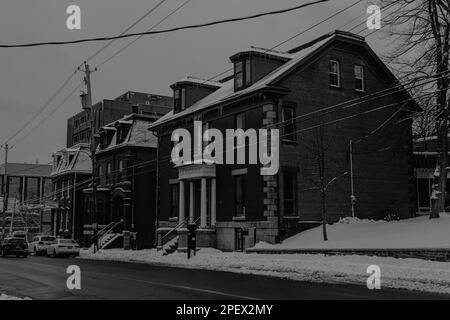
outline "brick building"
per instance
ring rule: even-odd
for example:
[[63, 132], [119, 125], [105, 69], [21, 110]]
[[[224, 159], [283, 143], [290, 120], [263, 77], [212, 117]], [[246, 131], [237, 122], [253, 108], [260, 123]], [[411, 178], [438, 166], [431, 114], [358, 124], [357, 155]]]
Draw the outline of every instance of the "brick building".
[[[173, 101], [171, 97], [152, 94], [135, 92], [130, 91], [112, 100], [105, 99], [93, 106], [95, 114], [95, 124], [96, 130], [127, 115], [134, 113], [140, 114], [144, 114], [157, 119], [171, 110]], [[90, 119], [89, 115], [86, 111], [82, 111], [68, 119], [67, 128], [67, 147], [71, 147], [76, 144], [81, 143], [89, 143], [91, 131], [90, 128]]]
[[[234, 76], [217, 82], [187, 78], [172, 85], [174, 92], [174, 110], [149, 127], [158, 135], [158, 231], [159, 245], [176, 235], [181, 249], [186, 247], [186, 222], [196, 222], [200, 225], [197, 233], [199, 245], [216, 247], [223, 250], [240, 250], [261, 241], [275, 243], [295, 232], [322, 220], [321, 193], [316, 189], [319, 182], [318, 156], [323, 153], [325, 182], [336, 179], [328, 189], [326, 200], [327, 223], [351, 214], [349, 166], [349, 141], [354, 140], [353, 165], [355, 195], [357, 199], [355, 210], [357, 217], [379, 219], [393, 211], [404, 219], [414, 214], [411, 121], [395, 122], [406, 117], [409, 110], [418, 108], [406, 92], [400, 91], [370, 99], [363, 98], [399, 83], [361, 36], [337, 31], [286, 52], [282, 52], [252, 47], [229, 58], [234, 66]], [[271, 127], [280, 129], [280, 169], [276, 175], [263, 177], [260, 173], [261, 165], [188, 164], [176, 166], [171, 163], [172, 133], [175, 129], [185, 128], [193, 135], [195, 119], [203, 122], [203, 134], [207, 128], [219, 129], [222, 133], [227, 129], [243, 129]], [[356, 98], [357, 103], [347, 103]]]
[[[152, 247], [155, 241], [156, 175], [157, 138], [148, 130], [148, 126], [155, 120], [152, 115], [132, 114], [103, 127], [99, 130], [100, 140], [96, 155], [98, 166], [98, 203], [97, 218], [93, 219], [91, 212], [93, 207], [92, 188], [85, 188], [85, 220], [87, 224], [94, 222], [106, 226], [122, 222], [118, 229], [137, 233], [137, 248], [143, 249]], [[121, 240], [122, 235], [119, 231], [111, 230], [112, 234], [108, 241]]]
[[73, 238], [81, 243], [83, 239], [83, 225], [85, 224], [84, 203], [84, 196], [82, 190], [91, 183], [92, 173], [92, 168], [89, 144], [80, 143], [70, 148], [65, 148], [53, 154], [53, 167], [51, 175], [53, 186], [53, 197], [54, 207], [51, 211], [51, 233], [56, 236], [60, 236]]

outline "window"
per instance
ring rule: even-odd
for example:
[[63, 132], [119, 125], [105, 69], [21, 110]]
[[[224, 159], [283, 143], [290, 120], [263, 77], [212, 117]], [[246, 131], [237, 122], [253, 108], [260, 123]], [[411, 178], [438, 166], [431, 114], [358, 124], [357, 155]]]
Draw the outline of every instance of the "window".
[[243, 62], [241, 61], [235, 64], [235, 85], [236, 89], [241, 88], [242, 88], [244, 83], [243, 66]]
[[98, 178], [100, 182], [101, 185], [103, 182], [104, 177], [104, 173], [103, 166], [100, 164], [98, 167]]
[[171, 217], [177, 217], [179, 212], [179, 184], [171, 184], [171, 208]]
[[174, 92], [174, 108], [179, 111], [182, 110], [184, 110], [186, 107], [186, 89], [184, 88], [180, 88], [182, 89], [175, 89]]
[[180, 106], [180, 91], [179, 89], [175, 89], [174, 92], [174, 108], [175, 110], [179, 110]]
[[330, 71], [329, 69], [330, 77], [330, 86], [333, 87], [339, 88], [341, 87], [340, 74], [340, 65], [338, 61], [334, 60], [330, 60]]
[[297, 187], [297, 176], [296, 172], [284, 172], [283, 175], [284, 205], [284, 216], [297, 216], [297, 205], [296, 201]]
[[251, 83], [251, 63], [250, 59], [245, 60], [246, 64], [245, 65], [246, 76], [245, 77], [245, 83], [246, 85], [250, 85]]
[[118, 173], [117, 175], [119, 183], [124, 177], [124, 162], [123, 160], [119, 160], [118, 163]]
[[251, 60], [249, 59], [244, 59], [234, 64], [236, 65], [235, 66], [235, 89], [241, 89], [245, 87], [243, 86], [247, 86], [251, 85], [252, 78], [251, 75]]
[[[210, 123], [208, 122], [204, 122], [202, 125], [202, 137], [205, 133], [205, 132], [209, 130], [210, 128]], [[203, 140], [203, 148], [206, 148], [210, 143], [210, 142]]]
[[241, 113], [236, 115], [236, 129], [245, 129], [245, 113]]
[[295, 114], [295, 108], [293, 107], [289, 107], [283, 106], [282, 109], [282, 140], [291, 141], [296, 141], [296, 137]]
[[112, 167], [111, 162], [108, 162], [106, 166], [106, 175], [105, 179], [106, 183], [109, 183], [110, 182], [109, 179], [112, 172]]
[[355, 65], [354, 69], [355, 77], [355, 90], [359, 91], [363, 91], [365, 90], [364, 67], [360, 65]]
[[238, 217], [245, 217], [246, 211], [245, 213], [244, 197], [245, 180], [244, 182], [245, 175], [238, 175], [236, 176], [235, 177], [235, 216]]
[[186, 107], [186, 90], [187, 89], [183, 88], [181, 90], [181, 110], [184, 110]]

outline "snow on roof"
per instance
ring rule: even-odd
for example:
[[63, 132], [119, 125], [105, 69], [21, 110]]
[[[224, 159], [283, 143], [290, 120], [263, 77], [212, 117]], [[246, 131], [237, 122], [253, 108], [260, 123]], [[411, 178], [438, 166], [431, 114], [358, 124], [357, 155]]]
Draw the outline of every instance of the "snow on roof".
[[55, 153], [55, 155], [59, 155], [61, 159], [56, 165], [53, 169], [51, 176], [56, 176], [68, 173], [73, 173], [73, 172], [90, 174], [92, 171], [92, 166], [90, 154], [89, 145], [87, 144], [78, 144], [70, 148], [65, 148]]
[[176, 114], [172, 111], [167, 114], [152, 124], [149, 128], [154, 128], [161, 124], [207, 108], [245, 95], [267, 87], [274, 82], [280, 77], [293, 68], [316, 51], [327, 44], [337, 36], [337, 33], [333, 32], [323, 39], [314, 43], [310, 46], [303, 49], [296, 53], [291, 55], [292, 58], [284, 64], [255, 83], [246, 89], [235, 92], [234, 87], [234, 78], [231, 79], [223, 83], [221, 88], [197, 102], [190, 107]]
[[256, 53], [268, 56], [279, 57], [277, 58], [287, 59], [291, 59], [293, 55], [292, 54], [271, 49], [262, 48], [253, 46], [252, 46], [236, 54], [247, 53]]
[[148, 131], [149, 125], [153, 119], [142, 115], [129, 115], [115, 122], [123, 123], [131, 126], [125, 138], [121, 143], [117, 143], [117, 138], [118, 132], [116, 131], [111, 139], [109, 145], [104, 148], [99, 147], [98, 152], [101, 152], [124, 146], [138, 146], [156, 148], [157, 146], [157, 138], [152, 132]]
[[133, 121], [131, 120], [126, 120], [120, 119], [116, 121], [115, 120], [115, 124], [133, 125], [131, 124], [133, 124]]
[[215, 81], [207, 80], [190, 76], [188, 76], [178, 81], [174, 84], [179, 83], [187, 82], [192, 83], [200, 85], [217, 87], [218, 88], [222, 86], [223, 86], [223, 84], [219, 82]]

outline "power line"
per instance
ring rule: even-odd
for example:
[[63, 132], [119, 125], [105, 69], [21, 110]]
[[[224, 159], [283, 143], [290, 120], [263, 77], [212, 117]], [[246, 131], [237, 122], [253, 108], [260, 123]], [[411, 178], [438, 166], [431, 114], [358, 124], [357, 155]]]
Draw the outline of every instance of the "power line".
[[[133, 44], [143, 37], [145, 35], [141, 35], [136, 38], [120, 49], [110, 57], [98, 64], [96, 68], [99, 68], [108, 62], [131, 46]], [[173, 10], [167, 15], [149, 29], [146, 31], [149, 32], [153, 30], [162, 23], [174, 14], [180, 10], [184, 7], [190, 2], [193, 0], [187, 0], [184, 2], [179, 6]]]
[[14, 138], [19, 134], [31, 123], [35, 120], [35, 118], [39, 116], [46, 108], [59, 94], [67, 85], [72, 79], [76, 73], [76, 71], [69, 76], [57, 90], [39, 110], [18, 130], [11, 136], [7, 139], [6, 138], [5, 143], [10, 140]]
[[21, 44], [3, 45], [0, 44], [0, 48], [8, 48], [33, 47], [51, 45], [62, 45], [92, 42], [105, 41], [126, 38], [143, 35], [148, 35], [163, 34], [183, 30], [195, 29], [234, 22], [249, 20], [261, 17], [280, 14], [295, 11], [303, 8], [322, 3], [328, 2], [331, 0], [319, 0], [289, 8], [261, 13], [242, 17], [233, 18], [220, 20], [199, 24], [190, 25], [178, 27], [163, 30], [126, 34], [108, 37], [89, 38], [69, 41], [60, 41], [42, 42]]
[[[389, 108], [395, 107], [399, 103], [397, 102], [389, 104], [380, 106], [367, 110], [344, 117], [323, 123], [298, 130], [294, 131], [294, 133], [299, 133], [308, 131], [316, 128], [325, 126], [331, 124], [333, 124], [350, 119], [358, 116], [365, 115], [378, 111]], [[71, 190], [79, 190], [81, 186], [92, 180], [92, 178], [89, 178], [71, 186], [68, 188], [62, 188], [48, 196], [42, 199], [47, 199], [54, 198], [54, 196], [62, 191]], [[126, 168], [129, 169], [143, 167], [144, 165], [148, 165], [157, 161], [167, 160], [171, 159], [171, 155], [163, 158], [144, 161], [135, 164]], [[129, 175], [133, 177], [142, 174], [152, 171], [153, 169], [147, 170], [140, 173], [136, 173]], [[293, 133], [287, 133], [279, 136], [281, 138], [292, 134]], [[409, 98], [402, 101], [403, 103], [408, 101], [413, 100], [413, 98]], [[430, 95], [436, 93], [427, 93], [420, 96], [425, 96]], [[121, 170], [115, 170], [110, 173], [113, 174], [118, 172]], [[234, 150], [238, 148], [235, 145], [233, 149]], [[170, 166], [165, 166], [168, 168]], [[33, 200], [28, 200], [29, 202]], [[37, 200], [38, 198], [34, 199]]]
[[[35, 120], [53, 101], [68, 84], [70, 82], [77, 72], [79, 67], [77, 67], [73, 73], [69, 77], [58, 89], [51, 97], [22, 127], [13, 135], [9, 139], [5, 140], [8, 141], [14, 138], [19, 134]], [[152, 13], [167, 0], [162, 0], [149, 10], [141, 17], [120, 34], [123, 35]], [[96, 56], [102, 51], [111, 45], [116, 40], [112, 40], [94, 53], [84, 61], [88, 61], [92, 59]], [[65, 99], [63, 103], [59, 105], [54, 109], [55, 111], [61, 107], [68, 99], [74, 92]], [[31, 132], [38, 128], [43, 122], [49, 118], [49, 115], [45, 120], [40, 122], [40, 123], [37, 127], [33, 128]], [[14, 144], [14, 146], [21, 142], [25, 137]]]
[[78, 89], [82, 86], [83, 82], [82, 82], [74, 88], [63, 100], [63, 101], [50, 111], [50, 113], [44, 118], [34, 127], [25, 135], [14, 143], [11, 147], [11, 149], [15, 147], [16, 145], [20, 143], [25, 139], [37, 129], [47, 120], [59, 109], [75, 94]]
[[[120, 35], [124, 35], [148, 16], [152, 13], [165, 2], [168, 0], [162, 0], [154, 6], [136, 21], [124, 30]], [[109, 42], [103, 46], [87, 58], [86, 57], [85, 62], [87, 62], [91, 60], [101, 52], [107, 48], [117, 40], [118, 39], [114, 39]]]
[[[334, 13], [326, 18], [311, 26], [304, 30], [303, 30], [296, 34], [281, 42], [267, 50], [268, 51], [275, 49], [288, 42], [296, 38], [313, 29], [323, 23], [329, 20], [343, 12], [351, 8], [361, 2], [363, 0], [361, 0], [352, 4], [341, 10]], [[230, 68], [206, 80], [205, 83], [209, 81], [211, 81], [229, 72], [234, 70], [234, 68]], [[361, 14], [358, 18], [362, 16]], [[389, 5], [385, 7], [387, 8]], [[343, 27], [338, 27], [341, 28]]]

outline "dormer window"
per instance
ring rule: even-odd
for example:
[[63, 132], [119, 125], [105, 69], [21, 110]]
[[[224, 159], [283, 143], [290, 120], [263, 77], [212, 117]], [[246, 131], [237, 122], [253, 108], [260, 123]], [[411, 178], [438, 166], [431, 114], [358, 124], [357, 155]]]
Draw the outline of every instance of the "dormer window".
[[177, 110], [182, 110], [186, 109], [186, 89], [184, 88], [178, 88], [174, 90], [174, 108]]
[[250, 85], [251, 85], [252, 80], [251, 73], [251, 60], [248, 58], [239, 61], [235, 63], [235, 89], [239, 90]]

